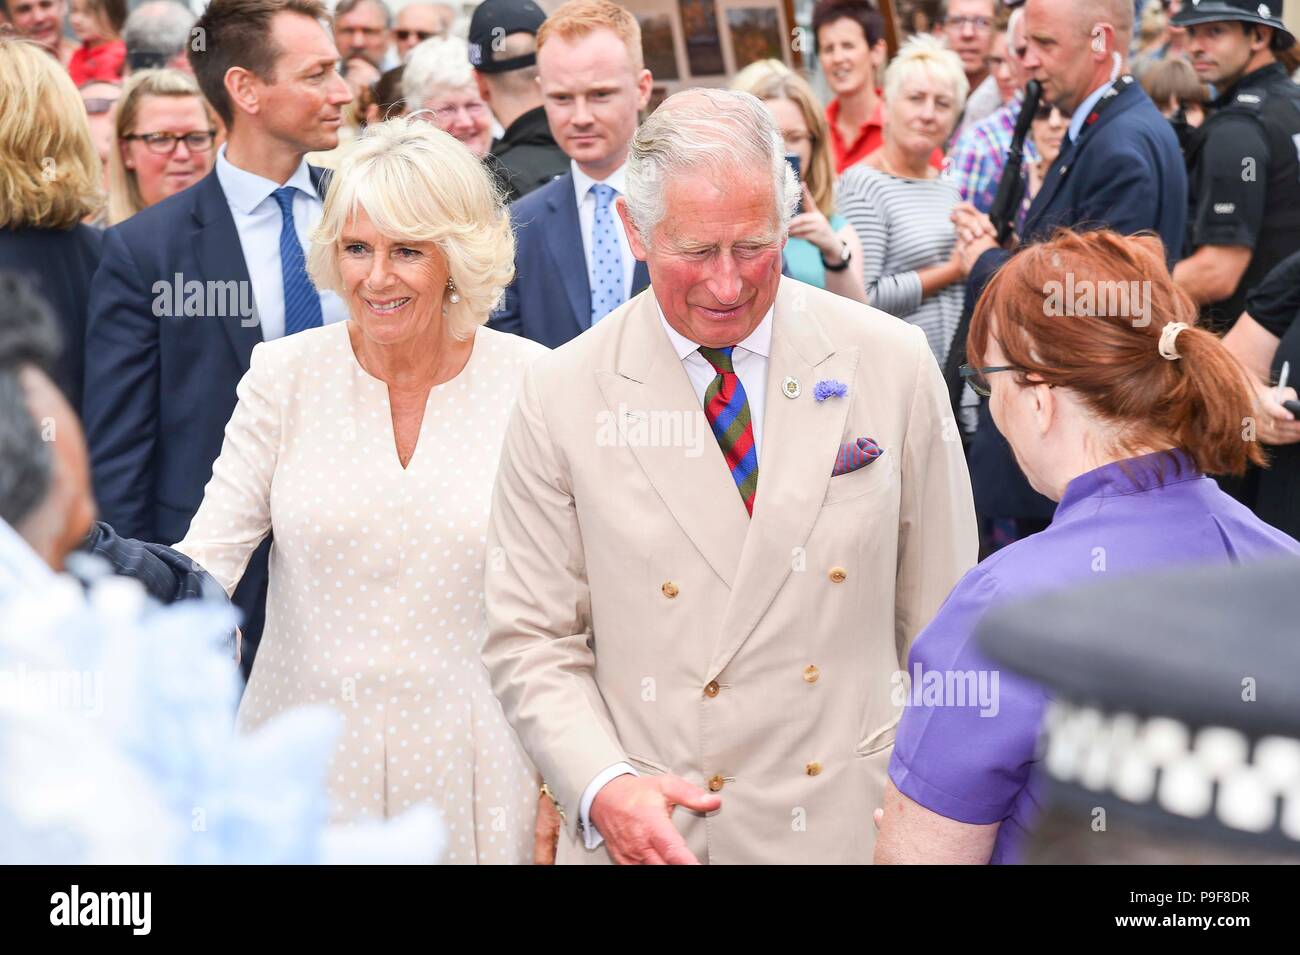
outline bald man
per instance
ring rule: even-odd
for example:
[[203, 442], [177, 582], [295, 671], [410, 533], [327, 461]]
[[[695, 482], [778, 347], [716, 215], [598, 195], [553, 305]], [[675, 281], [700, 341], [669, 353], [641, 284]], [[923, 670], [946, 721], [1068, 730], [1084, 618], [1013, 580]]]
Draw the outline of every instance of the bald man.
[[[1021, 67], [1042, 85], [1042, 100], [1073, 116], [1067, 136], [1029, 210], [1020, 234], [1009, 246], [1045, 239], [1058, 227], [1085, 228], [1108, 227], [1126, 235], [1149, 229], [1161, 236], [1170, 265], [1180, 256], [1188, 205], [1185, 167], [1173, 128], [1127, 71], [1127, 55], [1133, 31], [1132, 0], [1028, 0], [1025, 6], [1026, 47]], [[1029, 487], [1004, 440], [990, 421], [986, 401], [980, 408], [979, 425], [971, 446], [970, 463], [977, 513], [989, 518], [1011, 518], [1033, 529], [1051, 519], [1056, 505]], [[958, 234], [958, 250], [968, 274], [967, 314], [995, 272], [1013, 253], [998, 246], [988, 217], [965, 202], [952, 213]], [[965, 354], [964, 337], [960, 331], [947, 363], [950, 382]]]

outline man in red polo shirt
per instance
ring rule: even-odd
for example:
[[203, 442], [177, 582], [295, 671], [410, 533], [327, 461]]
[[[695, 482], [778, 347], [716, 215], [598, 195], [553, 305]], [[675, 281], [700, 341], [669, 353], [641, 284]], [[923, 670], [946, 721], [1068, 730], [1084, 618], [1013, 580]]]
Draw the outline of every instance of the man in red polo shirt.
[[[876, 77], [882, 72], [888, 55], [883, 20], [870, 0], [819, 0], [814, 10], [812, 23], [819, 61], [834, 97], [825, 110], [836, 177], [881, 146], [884, 115], [882, 91], [876, 86]], [[942, 168], [943, 152], [936, 150], [930, 161], [935, 168]]]

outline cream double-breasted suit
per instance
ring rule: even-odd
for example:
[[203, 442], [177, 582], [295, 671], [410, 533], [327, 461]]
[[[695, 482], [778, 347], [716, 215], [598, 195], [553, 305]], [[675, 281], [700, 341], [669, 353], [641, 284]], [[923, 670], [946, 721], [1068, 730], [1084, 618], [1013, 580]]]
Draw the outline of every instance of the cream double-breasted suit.
[[[557, 862], [609, 862], [604, 846], [588, 851], [578, 830], [579, 801], [590, 780], [624, 760], [643, 774], [671, 772], [721, 795], [721, 809], [706, 816], [677, 808], [672, 820], [702, 863], [870, 862], [874, 843], [872, 812], [881, 803], [886, 767], [901, 709], [895, 685], [911, 642], [978, 554], [969, 478], [945, 388], [923, 333], [894, 317], [789, 279], [782, 279], [775, 305], [755, 509], [750, 519], [690, 382], [663, 329], [652, 291], [643, 292], [581, 336], [531, 365], [510, 422], [493, 500], [485, 573], [489, 633], [483, 656], [504, 712], [566, 813]], [[863, 436], [885, 449], [880, 458], [855, 472], [831, 478], [839, 446]], [[815, 400], [816, 383], [834, 380], [848, 386], [844, 396]]]

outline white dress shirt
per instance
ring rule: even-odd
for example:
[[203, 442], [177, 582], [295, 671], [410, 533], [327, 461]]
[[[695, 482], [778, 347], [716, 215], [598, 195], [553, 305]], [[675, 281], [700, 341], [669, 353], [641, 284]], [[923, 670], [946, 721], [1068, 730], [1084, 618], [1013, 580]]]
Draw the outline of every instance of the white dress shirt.
[[[769, 310], [757, 327], [734, 348], [732, 355], [733, 368], [745, 392], [750, 411], [756, 457], [761, 456], [761, 437], [765, 405], [768, 360], [770, 356], [773, 309]], [[706, 389], [717, 375], [716, 370], [698, 350], [700, 346], [670, 326], [657, 304], [660, 321], [703, 407]], [[593, 778], [584, 791], [580, 803], [580, 823], [586, 847], [595, 850], [604, 838], [590, 822], [589, 813], [594, 798], [605, 784], [624, 774], [639, 775], [629, 763], [621, 762], [609, 767]]]
[[[259, 317], [263, 341], [270, 341], [284, 336], [284, 295], [279, 246], [283, 215], [272, 193], [282, 185], [229, 163], [223, 144], [216, 159], [216, 173], [230, 209], [240, 241]], [[310, 235], [323, 214], [323, 203], [315, 190], [305, 158], [284, 185], [295, 187], [293, 214], [295, 227], [305, 258], [311, 249]], [[349, 318], [346, 305], [334, 292], [326, 291], [320, 293], [323, 324], [329, 324]]]
[[[601, 183], [610, 186], [618, 196], [625, 195], [626, 166], [621, 166], [603, 181], [594, 179], [583, 172], [575, 161], [571, 160], [571, 169], [578, 208], [584, 255], [588, 272], [589, 288], [594, 289], [592, 232], [597, 205], [596, 197], [589, 191], [594, 184]], [[611, 201], [610, 212], [614, 220], [615, 230], [620, 246], [624, 277], [624, 301], [631, 297], [633, 274], [636, 262], [629, 246], [621, 218]], [[582, 316], [583, 321], [587, 320], [588, 316]]]

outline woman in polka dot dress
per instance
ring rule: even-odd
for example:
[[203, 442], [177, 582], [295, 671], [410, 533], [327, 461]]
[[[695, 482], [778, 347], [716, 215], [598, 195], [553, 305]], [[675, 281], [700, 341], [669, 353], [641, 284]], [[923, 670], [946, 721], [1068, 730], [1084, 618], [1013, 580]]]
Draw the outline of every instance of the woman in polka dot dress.
[[490, 498], [505, 428], [523, 372], [543, 346], [481, 327], [512, 273], [514, 248], [508, 218], [483, 167], [456, 140], [420, 121], [396, 120], [370, 128], [335, 176], [307, 264], [317, 287], [335, 290], [348, 302], [350, 319], [256, 346], [201, 506], [180, 548], [233, 591], [257, 543], [273, 533], [265, 631], [237, 722], [245, 731], [296, 705], [325, 704], [339, 712], [343, 726], [329, 782], [335, 821], [379, 819], [428, 802], [441, 812], [449, 831], [447, 863], [525, 863], [532, 857], [540, 781], [502, 715], [478, 655], [485, 631], [482, 589]]

